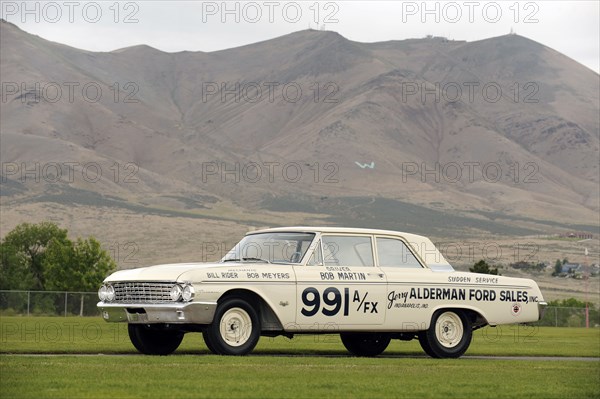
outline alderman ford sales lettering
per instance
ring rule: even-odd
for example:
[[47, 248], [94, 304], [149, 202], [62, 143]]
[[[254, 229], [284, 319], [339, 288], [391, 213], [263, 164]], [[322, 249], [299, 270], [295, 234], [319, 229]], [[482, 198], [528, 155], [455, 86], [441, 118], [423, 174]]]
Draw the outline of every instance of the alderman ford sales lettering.
[[502, 290], [499, 294], [494, 290], [488, 289], [480, 289], [446, 288], [412, 288], [408, 297], [410, 299], [452, 300], [465, 300], [465, 299], [477, 301], [494, 301], [496, 300], [508, 302], [528, 302], [527, 291]]

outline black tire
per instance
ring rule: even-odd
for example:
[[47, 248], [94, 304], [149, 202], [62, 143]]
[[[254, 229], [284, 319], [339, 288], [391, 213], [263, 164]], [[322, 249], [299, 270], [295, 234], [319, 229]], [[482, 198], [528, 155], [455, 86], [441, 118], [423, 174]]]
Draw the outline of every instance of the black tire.
[[184, 336], [184, 332], [164, 330], [141, 324], [128, 324], [128, 331], [131, 342], [138, 351], [144, 354], [151, 355], [167, 355], [172, 353], [178, 348], [182, 341]]
[[418, 334], [421, 346], [428, 355], [435, 358], [457, 358], [463, 355], [469, 347], [472, 337], [472, 324], [465, 312], [458, 310], [439, 310], [434, 313], [429, 329]]
[[219, 355], [222, 353], [219, 353], [217, 348], [211, 340], [210, 336], [209, 335], [206, 330], [202, 330], [204, 331], [202, 333], [205, 344], [211, 353]]
[[390, 334], [380, 333], [341, 333], [340, 336], [343, 344], [349, 352], [356, 356], [367, 357], [372, 357], [380, 355], [388, 346], [391, 340]]
[[433, 352], [429, 343], [426, 335], [428, 331], [423, 331], [418, 333], [418, 339], [421, 346], [425, 353], [429, 356], [435, 358], [437, 357], [434, 352]]
[[254, 307], [245, 300], [240, 298], [228, 298], [218, 305], [212, 324], [203, 331], [203, 336], [208, 348], [214, 353], [224, 355], [245, 355], [251, 352], [259, 341], [261, 329], [260, 319]]

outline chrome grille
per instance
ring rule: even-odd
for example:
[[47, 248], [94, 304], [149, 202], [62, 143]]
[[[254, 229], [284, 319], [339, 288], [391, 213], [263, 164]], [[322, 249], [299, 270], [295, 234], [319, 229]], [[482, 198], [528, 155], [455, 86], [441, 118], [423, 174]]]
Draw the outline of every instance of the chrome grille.
[[176, 284], [172, 282], [118, 282], [113, 284], [115, 291], [115, 298], [114, 302], [129, 303], [159, 303], [172, 302], [170, 295], [170, 290]]

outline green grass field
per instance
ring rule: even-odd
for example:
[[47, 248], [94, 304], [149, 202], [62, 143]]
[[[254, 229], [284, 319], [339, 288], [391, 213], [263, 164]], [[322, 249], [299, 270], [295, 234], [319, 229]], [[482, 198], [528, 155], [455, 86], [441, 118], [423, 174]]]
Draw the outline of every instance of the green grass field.
[[[179, 350], [171, 356], [159, 357], [137, 355], [127, 336], [126, 325], [105, 323], [98, 318], [22, 317], [0, 317], [0, 396], [5, 397], [61, 397], [248, 397], [389, 397], [410, 398], [447, 397], [596, 398], [600, 397], [600, 329], [590, 329], [513, 326], [478, 330], [464, 359], [438, 360], [425, 357], [417, 342], [394, 341], [382, 356], [377, 358], [359, 358], [348, 356], [337, 335], [299, 336], [293, 339], [263, 337], [253, 354], [245, 357], [224, 357], [209, 354], [200, 334], [188, 334]], [[472, 359], [469, 355], [587, 357], [591, 360]]]

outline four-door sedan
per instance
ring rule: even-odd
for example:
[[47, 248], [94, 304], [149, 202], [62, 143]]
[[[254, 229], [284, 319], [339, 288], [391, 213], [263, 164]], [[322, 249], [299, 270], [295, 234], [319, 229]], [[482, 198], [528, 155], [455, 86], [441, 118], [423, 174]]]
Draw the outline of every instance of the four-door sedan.
[[219, 263], [192, 263], [163, 265], [115, 272], [106, 279], [100, 290], [98, 307], [107, 322], [127, 322], [131, 342], [141, 353], [165, 355], [177, 350], [186, 332], [201, 332], [209, 350], [216, 354], [243, 355], [252, 351], [261, 335], [291, 337], [295, 334], [339, 333], [344, 346], [353, 354], [359, 356], [376, 356], [384, 351], [392, 339], [410, 340], [417, 338], [426, 353], [435, 358], [455, 358], [464, 354], [470, 344], [473, 330], [487, 326], [538, 321], [546, 304], [536, 283], [532, 280], [461, 272], [456, 272], [428, 238], [412, 234], [382, 230], [323, 227], [287, 227], [249, 232]]

